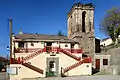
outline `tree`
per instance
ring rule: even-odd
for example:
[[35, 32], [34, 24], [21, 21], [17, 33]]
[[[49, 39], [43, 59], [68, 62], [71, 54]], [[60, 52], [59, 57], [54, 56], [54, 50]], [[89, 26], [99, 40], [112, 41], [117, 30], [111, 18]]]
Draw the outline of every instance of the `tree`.
[[57, 35], [60, 36], [66, 36], [62, 33], [61, 29], [60, 31], [58, 31]]
[[101, 31], [107, 35], [107, 36], [111, 37], [111, 38], [115, 44], [116, 40], [117, 41], [118, 36], [120, 33], [120, 9], [116, 7], [117, 8], [113, 8], [109, 10], [108, 10], [105, 16], [101, 22], [100, 25], [100, 31]]

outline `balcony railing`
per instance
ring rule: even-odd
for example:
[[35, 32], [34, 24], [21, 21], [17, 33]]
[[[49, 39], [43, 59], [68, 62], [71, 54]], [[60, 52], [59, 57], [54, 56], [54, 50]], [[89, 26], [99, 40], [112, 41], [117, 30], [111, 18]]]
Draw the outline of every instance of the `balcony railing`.
[[83, 58], [83, 63], [91, 63], [92, 62], [92, 58], [90, 57], [85, 57], [87, 58]]
[[34, 52], [39, 49], [43, 49], [41, 48], [14, 48], [14, 53], [30, 53]]
[[[14, 48], [14, 53], [32, 53], [32, 52], [35, 52], [36, 50], [38, 50], [38, 49], [42, 49], [42, 48]], [[46, 47], [44, 47], [44, 52], [59, 52], [60, 49], [59, 47], [51, 47], [51, 46], [46, 46]], [[82, 49], [64, 49], [64, 50], [69, 51], [70, 53], [82, 53]], [[63, 49], [63, 48], [62, 48]]]
[[10, 64], [20, 64], [21, 62], [20, 63], [20, 58], [14, 59], [16, 58], [10, 58]]
[[[47, 46], [45, 48], [45, 52], [59, 52], [60, 48], [59, 47], [55, 47]], [[82, 53], [83, 52], [82, 49], [63, 49], [62, 47], [62, 49], [70, 52], [71, 53]]]

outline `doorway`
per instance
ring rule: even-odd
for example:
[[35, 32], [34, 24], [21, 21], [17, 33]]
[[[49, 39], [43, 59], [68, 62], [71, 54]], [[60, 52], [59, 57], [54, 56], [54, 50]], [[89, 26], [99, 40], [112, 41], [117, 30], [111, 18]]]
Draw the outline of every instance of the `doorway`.
[[52, 58], [47, 58], [47, 63], [46, 61], [47, 68], [46, 73], [46, 77], [49, 77], [58, 76], [59, 68], [59, 58], [51, 57]]
[[99, 70], [100, 70], [100, 59], [97, 59], [95, 60], [96, 64], [96, 69]]
[[74, 45], [76, 45], [72, 43], [71, 46], [71, 53], [74, 53]]
[[46, 46], [52, 46], [52, 42], [48, 42], [47, 41]]
[[51, 52], [52, 50], [52, 42], [47, 42], [46, 45], [46, 50], [47, 52]]

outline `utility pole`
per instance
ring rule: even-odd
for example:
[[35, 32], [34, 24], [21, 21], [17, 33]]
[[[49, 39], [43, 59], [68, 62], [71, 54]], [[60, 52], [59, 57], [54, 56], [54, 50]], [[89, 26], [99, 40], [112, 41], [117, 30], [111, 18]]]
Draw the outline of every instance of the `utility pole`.
[[9, 19], [10, 32], [10, 62], [11, 64], [12, 52], [12, 19]]

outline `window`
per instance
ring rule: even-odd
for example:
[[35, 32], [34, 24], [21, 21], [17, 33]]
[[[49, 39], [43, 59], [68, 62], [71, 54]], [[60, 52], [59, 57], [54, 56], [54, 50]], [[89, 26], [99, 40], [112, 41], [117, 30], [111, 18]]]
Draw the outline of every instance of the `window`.
[[54, 61], [50, 61], [50, 68], [54, 68]]
[[41, 42], [41, 44], [44, 44], [44, 42]]
[[13, 75], [17, 75], [17, 67], [11, 67], [10, 69], [9, 67], [8, 73], [12, 74]]
[[86, 12], [84, 10], [82, 13], [82, 32], [85, 32], [85, 18]]
[[103, 65], [108, 65], [108, 59], [103, 59]]
[[89, 31], [91, 31], [91, 22], [89, 22]]
[[88, 67], [89, 67], [89, 65], [85, 66]]
[[68, 47], [67, 43], [66, 45], [65, 43], [65, 47]]
[[31, 46], [34, 46], [34, 44], [35, 43], [31, 42]]
[[18, 45], [18, 47], [22, 47], [23, 49], [24, 45], [24, 42], [19, 42]]

